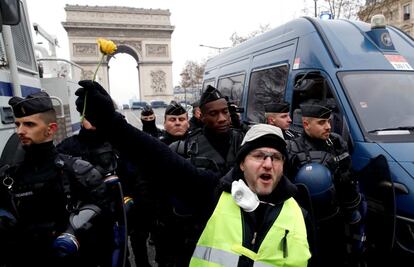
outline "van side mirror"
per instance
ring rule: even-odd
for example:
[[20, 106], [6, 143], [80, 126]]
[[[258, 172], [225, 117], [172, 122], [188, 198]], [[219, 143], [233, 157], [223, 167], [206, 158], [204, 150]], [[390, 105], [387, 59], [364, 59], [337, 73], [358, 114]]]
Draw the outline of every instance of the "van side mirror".
[[16, 25], [20, 23], [20, 0], [0, 0], [0, 26], [5, 25]]

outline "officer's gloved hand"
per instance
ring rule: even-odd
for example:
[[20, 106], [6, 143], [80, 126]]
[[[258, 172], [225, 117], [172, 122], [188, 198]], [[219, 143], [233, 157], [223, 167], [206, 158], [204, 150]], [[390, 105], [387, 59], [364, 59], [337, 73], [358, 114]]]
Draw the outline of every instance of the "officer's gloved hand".
[[[357, 192], [359, 191], [353, 190], [349, 190], [346, 192], [338, 192], [338, 198], [340, 202], [342, 212], [344, 216], [345, 222], [349, 224], [354, 224], [358, 223], [361, 219], [362, 217], [359, 211], [359, 207], [361, 203], [361, 194]], [[347, 193], [345, 198], [344, 194]]]
[[113, 101], [107, 91], [98, 83], [94, 81], [90, 80], [83, 80], [78, 82], [81, 87], [74, 93], [78, 97], [76, 101], [76, 110], [82, 114], [84, 108], [85, 102], [85, 94], [86, 96], [86, 103], [85, 118], [95, 126], [100, 127], [105, 126], [105, 122], [108, 121], [108, 118], [112, 118], [115, 114], [115, 109]]

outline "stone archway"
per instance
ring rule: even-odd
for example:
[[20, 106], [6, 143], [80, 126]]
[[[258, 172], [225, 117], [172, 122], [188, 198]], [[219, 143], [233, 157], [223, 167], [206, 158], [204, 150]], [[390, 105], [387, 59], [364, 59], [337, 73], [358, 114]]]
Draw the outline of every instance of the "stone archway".
[[[62, 23], [68, 35], [71, 60], [83, 67], [85, 79], [91, 79], [100, 59], [100, 54], [96, 40], [101, 37], [114, 41], [118, 47], [117, 53], [126, 53], [130, 55], [136, 60], [139, 80], [140, 99], [148, 101], [155, 99], [163, 100], [167, 102], [173, 99], [171, 44], [171, 35], [174, 29], [170, 22], [170, 10], [132, 8], [128, 7], [65, 5], [66, 21]], [[109, 90], [108, 62], [104, 62], [98, 71], [96, 80]]]

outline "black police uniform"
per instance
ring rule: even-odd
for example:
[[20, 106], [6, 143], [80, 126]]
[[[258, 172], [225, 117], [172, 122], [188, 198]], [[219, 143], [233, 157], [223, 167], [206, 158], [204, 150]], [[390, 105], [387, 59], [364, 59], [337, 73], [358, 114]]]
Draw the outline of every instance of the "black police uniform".
[[224, 175], [234, 164], [235, 160], [235, 156], [239, 148], [244, 135], [242, 131], [236, 129], [232, 129], [228, 132], [223, 134], [217, 134], [205, 127], [203, 129], [199, 129], [191, 132], [185, 140], [179, 141], [171, 144], [170, 148], [182, 156], [188, 159], [196, 166], [200, 168], [215, 171]]
[[[102, 254], [100, 259], [93, 258], [88, 255], [87, 245], [88, 241], [92, 237], [95, 228], [100, 222], [98, 214], [105, 212], [109, 204], [106, 198], [107, 191], [102, 179], [102, 175], [87, 162], [58, 153], [52, 141], [20, 147], [14, 151], [22, 154], [19, 161], [9, 162], [1, 167], [0, 204], [0, 244], [0, 262], [6, 266], [98, 266], [98, 261], [106, 256]], [[23, 117], [53, 109], [49, 96], [43, 92], [30, 95], [24, 99], [17, 97], [10, 99], [9, 103], [12, 107], [16, 117]], [[87, 221], [80, 227], [70, 223], [71, 218], [81, 219], [77, 214], [89, 204], [94, 205], [90, 214], [98, 215], [93, 221]], [[78, 252], [72, 254], [68, 249], [69, 247], [57, 242], [58, 240], [80, 245]], [[110, 266], [111, 262], [110, 254], [105, 263], [100, 266]], [[69, 241], [62, 233], [74, 234]], [[75, 251], [77, 246], [71, 246]], [[8, 213], [10, 216], [1, 216]], [[86, 229], [86, 223], [90, 228]]]
[[[351, 220], [350, 216], [355, 212], [359, 214], [358, 209], [360, 205], [361, 199], [355, 178], [351, 173], [351, 161], [348, 151], [346, 142], [337, 134], [331, 133], [327, 140], [312, 138], [303, 131], [302, 135], [293, 140], [288, 141], [289, 165], [288, 174], [289, 178], [293, 179], [300, 168], [305, 164], [314, 162], [319, 163], [325, 166], [331, 171], [336, 194], [332, 200], [330, 207], [325, 206], [329, 211], [320, 211], [321, 207], [312, 207], [319, 212], [314, 214], [329, 214], [330, 217], [319, 218], [316, 216], [316, 244], [317, 254], [313, 257], [311, 266], [346, 266], [347, 258], [347, 243], [351, 243], [349, 235], [345, 233], [345, 227], [349, 224]], [[304, 117], [322, 118], [325, 119], [330, 118], [331, 112], [321, 101], [311, 101], [310, 104], [301, 105], [302, 113]]]
[[[178, 202], [175, 195], [168, 191], [157, 188], [153, 193], [157, 198], [153, 200], [156, 202], [157, 209], [156, 216], [157, 220], [156, 229], [152, 234], [154, 243], [156, 250], [156, 260], [159, 267], [172, 266], [184, 266], [188, 265], [186, 248], [187, 249], [186, 243], [189, 235], [191, 232], [193, 223], [191, 216], [183, 216], [175, 212], [175, 206]], [[174, 101], [171, 101], [169, 105], [166, 107], [165, 116], [170, 115], [178, 116], [187, 113], [187, 112], [181, 105]], [[181, 136], [172, 136], [165, 129], [163, 135], [158, 139], [168, 146], [173, 142], [185, 139], [187, 136], [187, 132]]]
[[[121, 195], [133, 197], [134, 195], [133, 189], [137, 181], [137, 170], [135, 166], [123, 156], [113, 149], [111, 145], [99, 134], [95, 131], [81, 128], [78, 134], [67, 138], [57, 145], [58, 152], [80, 158], [89, 162], [104, 175], [111, 173], [116, 174], [122, 182], [122, 195], [119, 191], [119, 188], [115, 186], [110, 188], [113, 203], [111, 207], [111, 214], [107, 214], [105, 225], [102, 226], [101, 232], [107, 232], [108, 234], [96, 236], [94, 240], [92, 252], [98, 256], [107, 253], [111, 254], [112, 250], [119, 250], [123, 253], [125, 237], [121, 235], [123, 229], [119, 228], [116, 232], [120, 232], [121, 236], [109, 234], [113, 232], [114, 224], [124, 227], [126, 223], [124, 220], [123, 215]], [[147, 256], [145, 243], [144, 242], [145, 254], [140, 255], [134, 251], [135, 259], [141, 261], [136, 264], [146, 262], [149, 267]], [[120, 258], [116, 261], [121, 262], [125, 259]], [[131, 239], [131, 243], [135, 243]], [[131, 226], [136, 224], [131, 223]], [[138, 266], [145, 266], [140, 264]]]
[[[148, 260], [147, 247], [147, 241], [150, 236], [150, 232], [154, 231], [156, 224], [156, 212], [155, 195], [150, 180], [139, 168], [135, 166], [137, 171], [137, 181], [130, 186], [132, 191], [130, 194], [135, 200], [139, 200], [128, 213], [128, 222], [129, 226], [128, 229], [131, 240], [131, 244], [135, 259], [136, 266], [151, 266]], [[142, 125], [142, 131], [150, 135], [155, 138], [160, 138], [165, 132], [156, 126], [156, 119], [149, 121], [141, 119]], [[141, 116], [147, 116], [154, 115], [153, 109], [150, 105], [146, 105], [141, 112]]]
[[[194, 116], [194, 112], [193, 111], [193, 116], [190, 118], [189, 123], [190, 124], [189, 131], [191, 132], [199, 128], [202, 128], [203, 126], [203, 125], [202, 121]], [[192, 104], [193, 109], [198, 108], [199, 106], [199, 101], [197, 101]]]
[[[288, 113], [290, 109], [290, 104], [287, 102], [276, 102], [272, 103], [264, 104], [264, 108], [265, 112], [270, 113]], [[282, 129], [282, 132], [284, 136], [285, 140], [292, 140], [300, 136], [300, 132], [296, 131], [292, 129], [288, 129], [286, 130]]]
[[[206, 127], [201, 128], [190, 133], [188, 137], [184, 140], [171, 144], [170, 148], [185, 158], [190, 159], [194, 165], [200, 168], [207, 169], [221, 173], [223, 175], [228, 172], [230, 168], [234, 165], [236, 155], [238, 151], [243, 138], [245, 134], [240, 130], [231, 128], [228, 132], [217, 134], [213, 130]], [[215, 88], [209, 85], [203, 94], [200, 99], [200, 107], [208, 103], [225, 97]]]
[[298, 132], [292, 129], [283, 130], [282, 128], [282, 132], [284, 136], [285, 140], [292, 140], [300, 136], [301, 134]]

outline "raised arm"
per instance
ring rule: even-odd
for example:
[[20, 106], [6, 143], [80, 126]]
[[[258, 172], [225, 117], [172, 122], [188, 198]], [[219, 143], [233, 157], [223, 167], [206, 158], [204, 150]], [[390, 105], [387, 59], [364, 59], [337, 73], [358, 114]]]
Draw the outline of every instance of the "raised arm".
[[78, 83], [82, 86], [75, 94], [79, 97], [76, 101], [76, 105], [79, 112], [81, 112], [85, 106], [85, 116], [96, 128], [99, 131], [106, 136], [113, 146], [117, 148], [121, 153], [125, 153], [136, 164], [147, 171], [149, 171], [156, 181], [157, 185], [164, 186], [174, 189], [177, 193], [187, 191], [187, 187], [192, 187], [203, 188], [203, 192], [213, 191], [218, 181], [218, 175], [212, 172], [199, 170], [186, 160], [172, 151], [168, 146], [156, 139], [127, 123], [123, 116], [115, 111], [112, 100], [107, 92], [97, 82], [87, 81], [82, 81]]

